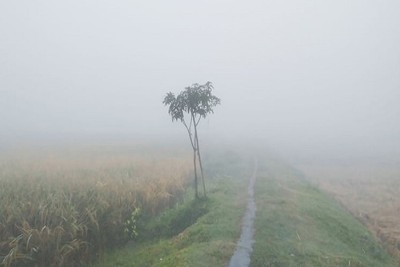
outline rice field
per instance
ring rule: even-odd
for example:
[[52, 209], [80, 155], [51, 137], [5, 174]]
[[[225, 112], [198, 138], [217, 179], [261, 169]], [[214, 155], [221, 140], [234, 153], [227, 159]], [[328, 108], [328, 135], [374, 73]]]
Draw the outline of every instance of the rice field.
[[367, 226], [370, 230], [386, 247], [391, 254], [400, 257], [400, 197], [399, 193], [400, 183], [400, 168], [398, 164], [393, 163], [356, 162], [349, 164], [326, 164], [304, 165], [299, 167], [305, 174], [310, 179], [322, 189], [330, 194], [347, 208], [350, 212]]
[[107, 249], [120, 246], [140, 235], [136, 228], [136, 221], [139, 216], [154, 216], [173, 206], [182, 199], [191, 180], [191, 161], [185, 152], [162, 149], [148, 149], [134, 145], [121, 147], [103, 146], [93, 146], [69, 148], [23, 150], [0, 154], [0, 266], [81, 266], [93, 261]]

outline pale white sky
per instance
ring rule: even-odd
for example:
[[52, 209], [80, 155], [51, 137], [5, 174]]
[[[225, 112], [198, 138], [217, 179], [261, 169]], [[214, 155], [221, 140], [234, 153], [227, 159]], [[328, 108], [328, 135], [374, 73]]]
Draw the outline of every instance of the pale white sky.
[[400, 1], [345, 0], [229, 1], [225, 0], [191, 1], [100, 1], [90, 0], [54, 1], [46, 0], [38, 1], [0, 1], [0, 137], [4, 140], [17, 140], [31, 136], [62, 136], [70, 134], [101, 135], [136, 134], [146, 135], [185, 134], [180, 125], [172, 124], [161, 102], [167, 90], [178, 92], [194, 82], [203, 83], [209, 80], [215, 84], [214, 93], [222, 99], [222, 105], [216, 109], [216, 113], [204, 122], [201, 129], [203, 135], [234, 138], [260, 138], [268, 143], [291, 147], [369, 147], [395, 150], [400, 148]]

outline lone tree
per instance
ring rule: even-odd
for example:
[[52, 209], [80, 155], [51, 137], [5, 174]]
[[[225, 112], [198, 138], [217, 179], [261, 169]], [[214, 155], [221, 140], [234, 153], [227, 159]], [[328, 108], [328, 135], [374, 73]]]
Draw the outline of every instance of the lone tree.
[[202, 85], [196, 83], [188, 87], [187, 87], [176, 96], [171, 92], [167, 93], [164, 99], [163, 104], [170, 107], [168, 111], [172, 118], [172, 120], [181, 121], [185, 127], [188, 133], [191, 145], [193, 149], [193, 155], [195, 191], [196, 198], [199, 198], [198, 185], [198, 171], [197, 164], [199, 164], [203, 188], [203, 194], [206, 198], [206, 193], [203, 169], [200, 151], [198, 133], [197, 127], [201, 119], [206, 117], [208, 114], [213, 113], [213, 108], [220, 103], [220, 99], [212, 94], [213, 86], [211, 82], [208, 82]]

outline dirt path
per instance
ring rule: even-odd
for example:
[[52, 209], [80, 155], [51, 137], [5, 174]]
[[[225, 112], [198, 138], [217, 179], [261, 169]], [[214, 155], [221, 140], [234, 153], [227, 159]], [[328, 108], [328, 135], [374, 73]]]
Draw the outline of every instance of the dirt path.
[[245, 267], [249, 266], [250, 262], [250, 258], [252, 251], [252, 246], [254, 242], [253, 236], [254, 234], [254, 222], [256, 210], [256, 207], [254, 195], [254, 187], [255, 183], [258, 164], [257, 159], [255, 159], [254, 166], [254, 170], [252, 175], [249, 180], [248, 191], [248, 202], [244, 218], [243, 217], [241, 235], [236, 247], [234, 254], [230, 260], [229, 267]]

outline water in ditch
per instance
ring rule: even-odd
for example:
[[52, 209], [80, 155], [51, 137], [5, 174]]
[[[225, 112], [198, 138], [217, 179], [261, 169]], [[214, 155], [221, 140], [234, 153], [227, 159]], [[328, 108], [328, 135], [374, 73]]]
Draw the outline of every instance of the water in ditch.
[[252, 175], [250, 178], [248, 188], [248, 198], [247, 207], [242, 222], [242, 226], [241, 235], [236, 247], [235, 251], [229, 263], [229, 267], [248, 267], [250, 263], [250, 259], [252, 251], [252, 247], [254, 242], [254, 222], [256, 210], [256, 207], [254, 195], [254, 189], [256, 177], [257, 167], [257, 160], [255, 160], [254, 170]]

